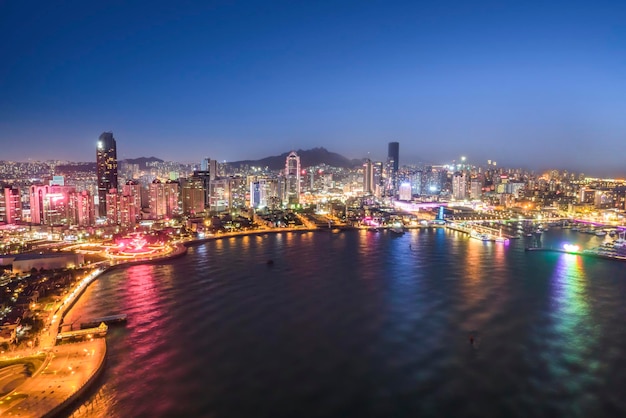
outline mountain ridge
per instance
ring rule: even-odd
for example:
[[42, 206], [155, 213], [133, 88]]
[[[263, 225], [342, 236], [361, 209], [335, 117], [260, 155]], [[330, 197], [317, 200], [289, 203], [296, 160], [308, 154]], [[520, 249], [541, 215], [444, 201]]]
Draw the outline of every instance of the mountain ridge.
[[[303, 168], [323, 164], [340, 168], [352, 168], [362, 164], [362, 159], [349, 159], [337, 153], [331, 152], [323, 147], [317, 147], [309, 150], [295, 150], [296, 154], [300, 157], [301, 167]], [[287, 156], [293, 151], [288, 151], [276, 156], [271, 156], [256, 160], [243, 160], [225, 163], [232, 167], [239, 167], [245, 165], [267, 167], [271, 170], [279, 170], [284, 168]]]

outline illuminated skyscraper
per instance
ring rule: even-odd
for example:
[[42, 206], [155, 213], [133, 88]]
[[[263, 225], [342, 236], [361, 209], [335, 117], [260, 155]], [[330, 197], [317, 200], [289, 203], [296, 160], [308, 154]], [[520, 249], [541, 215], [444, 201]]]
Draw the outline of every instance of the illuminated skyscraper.
[[287, 204], [298, 204], [300, 196], [300, 157], [293, 151], [287, 156], [285, 169], [286, 189], [285, 197], [286, 197]]
[[390, 142], [388, 145], [388, 154], [386, 166], [387, 175], [386, 194], [388, 196], [393, 196], [397, 193], [398, 187], [399, 154], [399, 142]]
[[370, 159], [366, 159], [365, 163], [363, 165], [364, 170], [363, 191], [365, 195], [370, 195], [374, 194], [375, 189], [374, 178], [374, 165]]
[[101, 134], [97, 144], [97, 153], [96, 157], [98, 184], [98, 196], [99, 200], [98, 211], [98, 216], [106, 216], [107, 212], [106, 202], [107, 196], [111, 189], [117, 190], [118, 186], [118, 168], [116, 146], [116, 142], [111, 132], [105, 132]]

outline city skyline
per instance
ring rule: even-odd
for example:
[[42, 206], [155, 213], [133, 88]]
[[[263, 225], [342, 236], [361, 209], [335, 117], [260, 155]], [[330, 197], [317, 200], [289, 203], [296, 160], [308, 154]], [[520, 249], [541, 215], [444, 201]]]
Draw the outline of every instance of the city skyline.
[[138, 3], [97, 5], [80, 3], [62, 8], [42, 2], [38, 8], [16, 4], [1, 5], [0, 36], [11, 41], [0, 47], [6, 64], [0, 70], [0, 122], [3, 160], [49, 160], [93, 161], [93, 147], [101, 131], [112, 131], [120, 142], [119, 159], [154, 156], [171, 161], [199, 161], [198, 154], [222, 161], [257, 159], [293, 150], [323, 147], [347, 157], [384, 161], [387, 142], [402, 143], [400, 164], [445, 162], [463, 155], [479, 165], [491, 158], [503, 166], [536, 169], [567, 169], [598, 175], [625, 176], [622, 141], [626, 125], [619, 110], [625, 107], [622, 51], [626, 37], [621, 26], [626, 9], [618, 2], [565, 2], [511, 4], [497, 7], [490, 3], [431, 5], [397, 2], [393, 4], [348, 2], [304, 4], [246, 2], [172, 5], [158, 1], [148, 10]]

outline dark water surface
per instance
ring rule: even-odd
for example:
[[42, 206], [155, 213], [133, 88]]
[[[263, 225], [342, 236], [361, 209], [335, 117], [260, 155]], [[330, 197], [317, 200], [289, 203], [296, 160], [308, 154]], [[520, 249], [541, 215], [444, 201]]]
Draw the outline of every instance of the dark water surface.
[[[402, 417], [406, 416], [545, 417], [626, 416], [626, 303], [626, 264], [565, 254], [524, 252], [525, 238], [505, 245], [468, 239], [467, 235], [441, 229], [423, 229], [397, 237], [388, 232], [375, 233], [362, 231], [270, 234], [225, 239], [190, 248], [188, 255], [161, 265], [136, 266], [102, 275], [87, 291], [67, 318], [66, 323], [109, 314], [128, 313], [128, 326], [109, 331], [107, 368], [99, 388], [72, 415], [76, 417]], [[544, 245], [557, 245], [565, 238], [588, 247], [598, 245], [603, 239], [566, 230], [544, 232]]]

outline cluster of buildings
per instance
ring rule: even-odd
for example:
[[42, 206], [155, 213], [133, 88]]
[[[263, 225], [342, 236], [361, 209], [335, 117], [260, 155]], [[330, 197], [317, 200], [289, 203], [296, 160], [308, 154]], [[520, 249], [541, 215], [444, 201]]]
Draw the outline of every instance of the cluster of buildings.
[[282, 170], [271, 170], [267, 167], [235, 167], [222, 165], [213, 159], [205, 158], [196, 166], [187, 166], [172, 162], [148, 161], [142, 164], [117, 161], [117, 141], [111, 132], [104, 132], [97, 142], [95, 167], [50, 162], [44, 169], [33, 163], [7, 163], [1, 165], [0, 225], [21, 225], [69, 228], [117, 227], [132, 228], [141, 222], [174, 219], [199, 219], [226, 214], [254, 218], [252, 214], [311, 207], [323, 213], [334, 202], [345, 202], [350, 198], [359, 198], [370, 203], [399, 201], [440, 202], [479, 202], [493, 208], [516, 208], [530, 210], [548, 207], [573, 214], [609, 211], [617, 217], [626, 209], [626, 185], [623, 181], [591, 179], [571, 173], [554, 171], [540, 175], [519, 169], [504, 169], [491, 160], [482, 166], [470, 164], [464, 157], [445, 165], [400, 165], [399, 142], [388, 142], [387, 160], [381, 161], [363, 160], [362, 165], [349, 168], [332, 167], [322, 164], [304, 168], [297, 152], [288, 153]]

